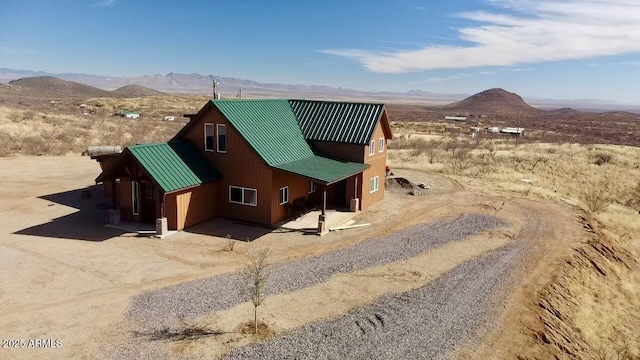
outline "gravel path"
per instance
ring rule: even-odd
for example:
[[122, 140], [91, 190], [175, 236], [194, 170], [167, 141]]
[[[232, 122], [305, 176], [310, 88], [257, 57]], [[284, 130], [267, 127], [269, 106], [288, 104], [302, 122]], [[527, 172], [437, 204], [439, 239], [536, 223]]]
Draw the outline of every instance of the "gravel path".
[[458, 345], [468, 343], [474, 339], [479, 331], [495, 325], [496, 319], [504, 305], [500, 294], [517, 284], [522, 275], [518, 271], [525, 256], [532, 248], [530, 239], [538, 235], [542, 226], [533, 219], [525, 228], [517, 240], [487, 254], [464, 263], [424, 287], [408, 292], [385, 297], [368, 306], [355, 309], [340, 318], [322, 321], [298, 328], [274, 339], [238, 349], [224, 359], [440, 359], [449, 357], [451, 351]]
[[[485, 230], [506, 225], [507, 224], [490, 216], [475, 214], [466, 214], [454, 220], [430, 222], [399, 231], [387, 236], [366, 240], [353, 246], [297, 261], [278, 263], [270, 267], [270, 275], [267, 290], [272, 294], [294, 291], [324, 282], [335, 274], [351, 272], [413, 257], [435, 247], [451, 242], [463, 240], [469, 236]], [[129, 313], [130, 318], [137, 320], [149, 329], [160, 329], [172, 324], [175, 318], [180, 317], [191, 319], [231, 307], [243, 301], [238, 285], [242, 282], [240, 274], [233, 273], [180, 284], [155, 290], [139, 295], [133, 301]]]

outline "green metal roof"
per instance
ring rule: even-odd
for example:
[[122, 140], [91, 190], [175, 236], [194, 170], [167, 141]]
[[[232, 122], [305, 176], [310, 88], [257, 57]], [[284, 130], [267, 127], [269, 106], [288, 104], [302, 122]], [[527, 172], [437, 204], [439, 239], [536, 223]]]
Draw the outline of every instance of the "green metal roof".
[[314, 155], [303, 135], [293, 112], [287, 100], [212, 100], [213, 104], [217, 107], [240, 134], [269, 166], [273, 166], [310, 157]]
[[274, 166], [274, 168], [304, 176], [325, 183], [331, 183], [348, 177], [361, 172], [369, 167], [367, 164], [341, 161], [331, 159], [316, 155]]
[[137, 145], [126, 148], [137, 160], [164, 192], [169, 192], [194, 186], [207, 182], [216, 180], [221, 177], [220, 173], [215, 169], [199, 151], [197, 148], [188, 141], [175, 141], [177, 142]]
[[368, 144], [374, 132], [384, 108], [383, 104], [356, 103], [300, 100], [288, 100], [294, 113], [300, 128], [306, 140], [346, 143], [364, 145]]

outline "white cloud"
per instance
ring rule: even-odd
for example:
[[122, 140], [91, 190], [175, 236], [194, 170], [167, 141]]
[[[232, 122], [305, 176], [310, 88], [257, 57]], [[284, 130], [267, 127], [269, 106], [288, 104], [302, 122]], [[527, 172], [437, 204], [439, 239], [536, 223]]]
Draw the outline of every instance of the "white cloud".
[[93, 6], [98, 7], [108, 7], [113, 5], [116, 1], [117, 0], [106, 0], [93, 4]]
[[440, 69], [456, 69], [489, 66], [509, 66], [534, 63], [627, 54], [640, 52], [640, 1], [636, 0], [488, 0], [490, 4], [501, 9], [493, 12], [467, 12], [456, 15], [461, 18], [473, 21], [479, 24], [459, 29], [459, 39], [471, 43], [471, 45], [431, 45], [418, 50], [383, 52], [375, 52], [358, 49], [327, 49], [320, 52], [349, 58], [358, 61], [370, 71], [382, 73], [402, 73]]
[[464, 79], [473, 77], [473, 75], [472, 74], [464, 73], [459, 73], [454, 75], [445, 77], [432, 77], [427, 79], [428, 82], [435, 83], [440, 83], [447, 82], [453, 80]]

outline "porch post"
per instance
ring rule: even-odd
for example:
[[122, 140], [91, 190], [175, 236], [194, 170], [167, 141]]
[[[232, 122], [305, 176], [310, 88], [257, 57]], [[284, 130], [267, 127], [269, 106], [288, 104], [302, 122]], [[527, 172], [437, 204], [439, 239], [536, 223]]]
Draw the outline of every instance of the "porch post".
[[321, 213], [324, 217], [326, 211], [327, 197], [326, 185], [324, 185], [323, 188], [322, 209]]
[[327, 184], [323, 185], [322, 206], [321, 211], [321, 215], [319, 215], [318, 223], [318, 227], [317, 231], [319, 235], [323, 235], [327, 232], [326, 221], [326, 210], [327, 196], [326, 185]]

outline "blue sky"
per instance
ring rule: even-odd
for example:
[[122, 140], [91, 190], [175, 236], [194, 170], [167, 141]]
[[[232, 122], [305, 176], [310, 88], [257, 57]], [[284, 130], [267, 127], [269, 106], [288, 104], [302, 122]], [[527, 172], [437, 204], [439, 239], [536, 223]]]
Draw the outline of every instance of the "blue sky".
[[410, 0], [239, 1], [57, 0], [3, 0], [0, 4], [0, 67], [57, 72], [73, 72], [117, 76], [130, 76], [170, 72], [211, 74], [244, 78], [264, 82], [325, 85], [366, 90], [401, 91], [420, 89], [437, 92], [472, 93], [493, 87], [501, 87], [525, 96], [568, 99], [593, 98], [640, 105], [640, 0], [458, 0], [442, 1]]

